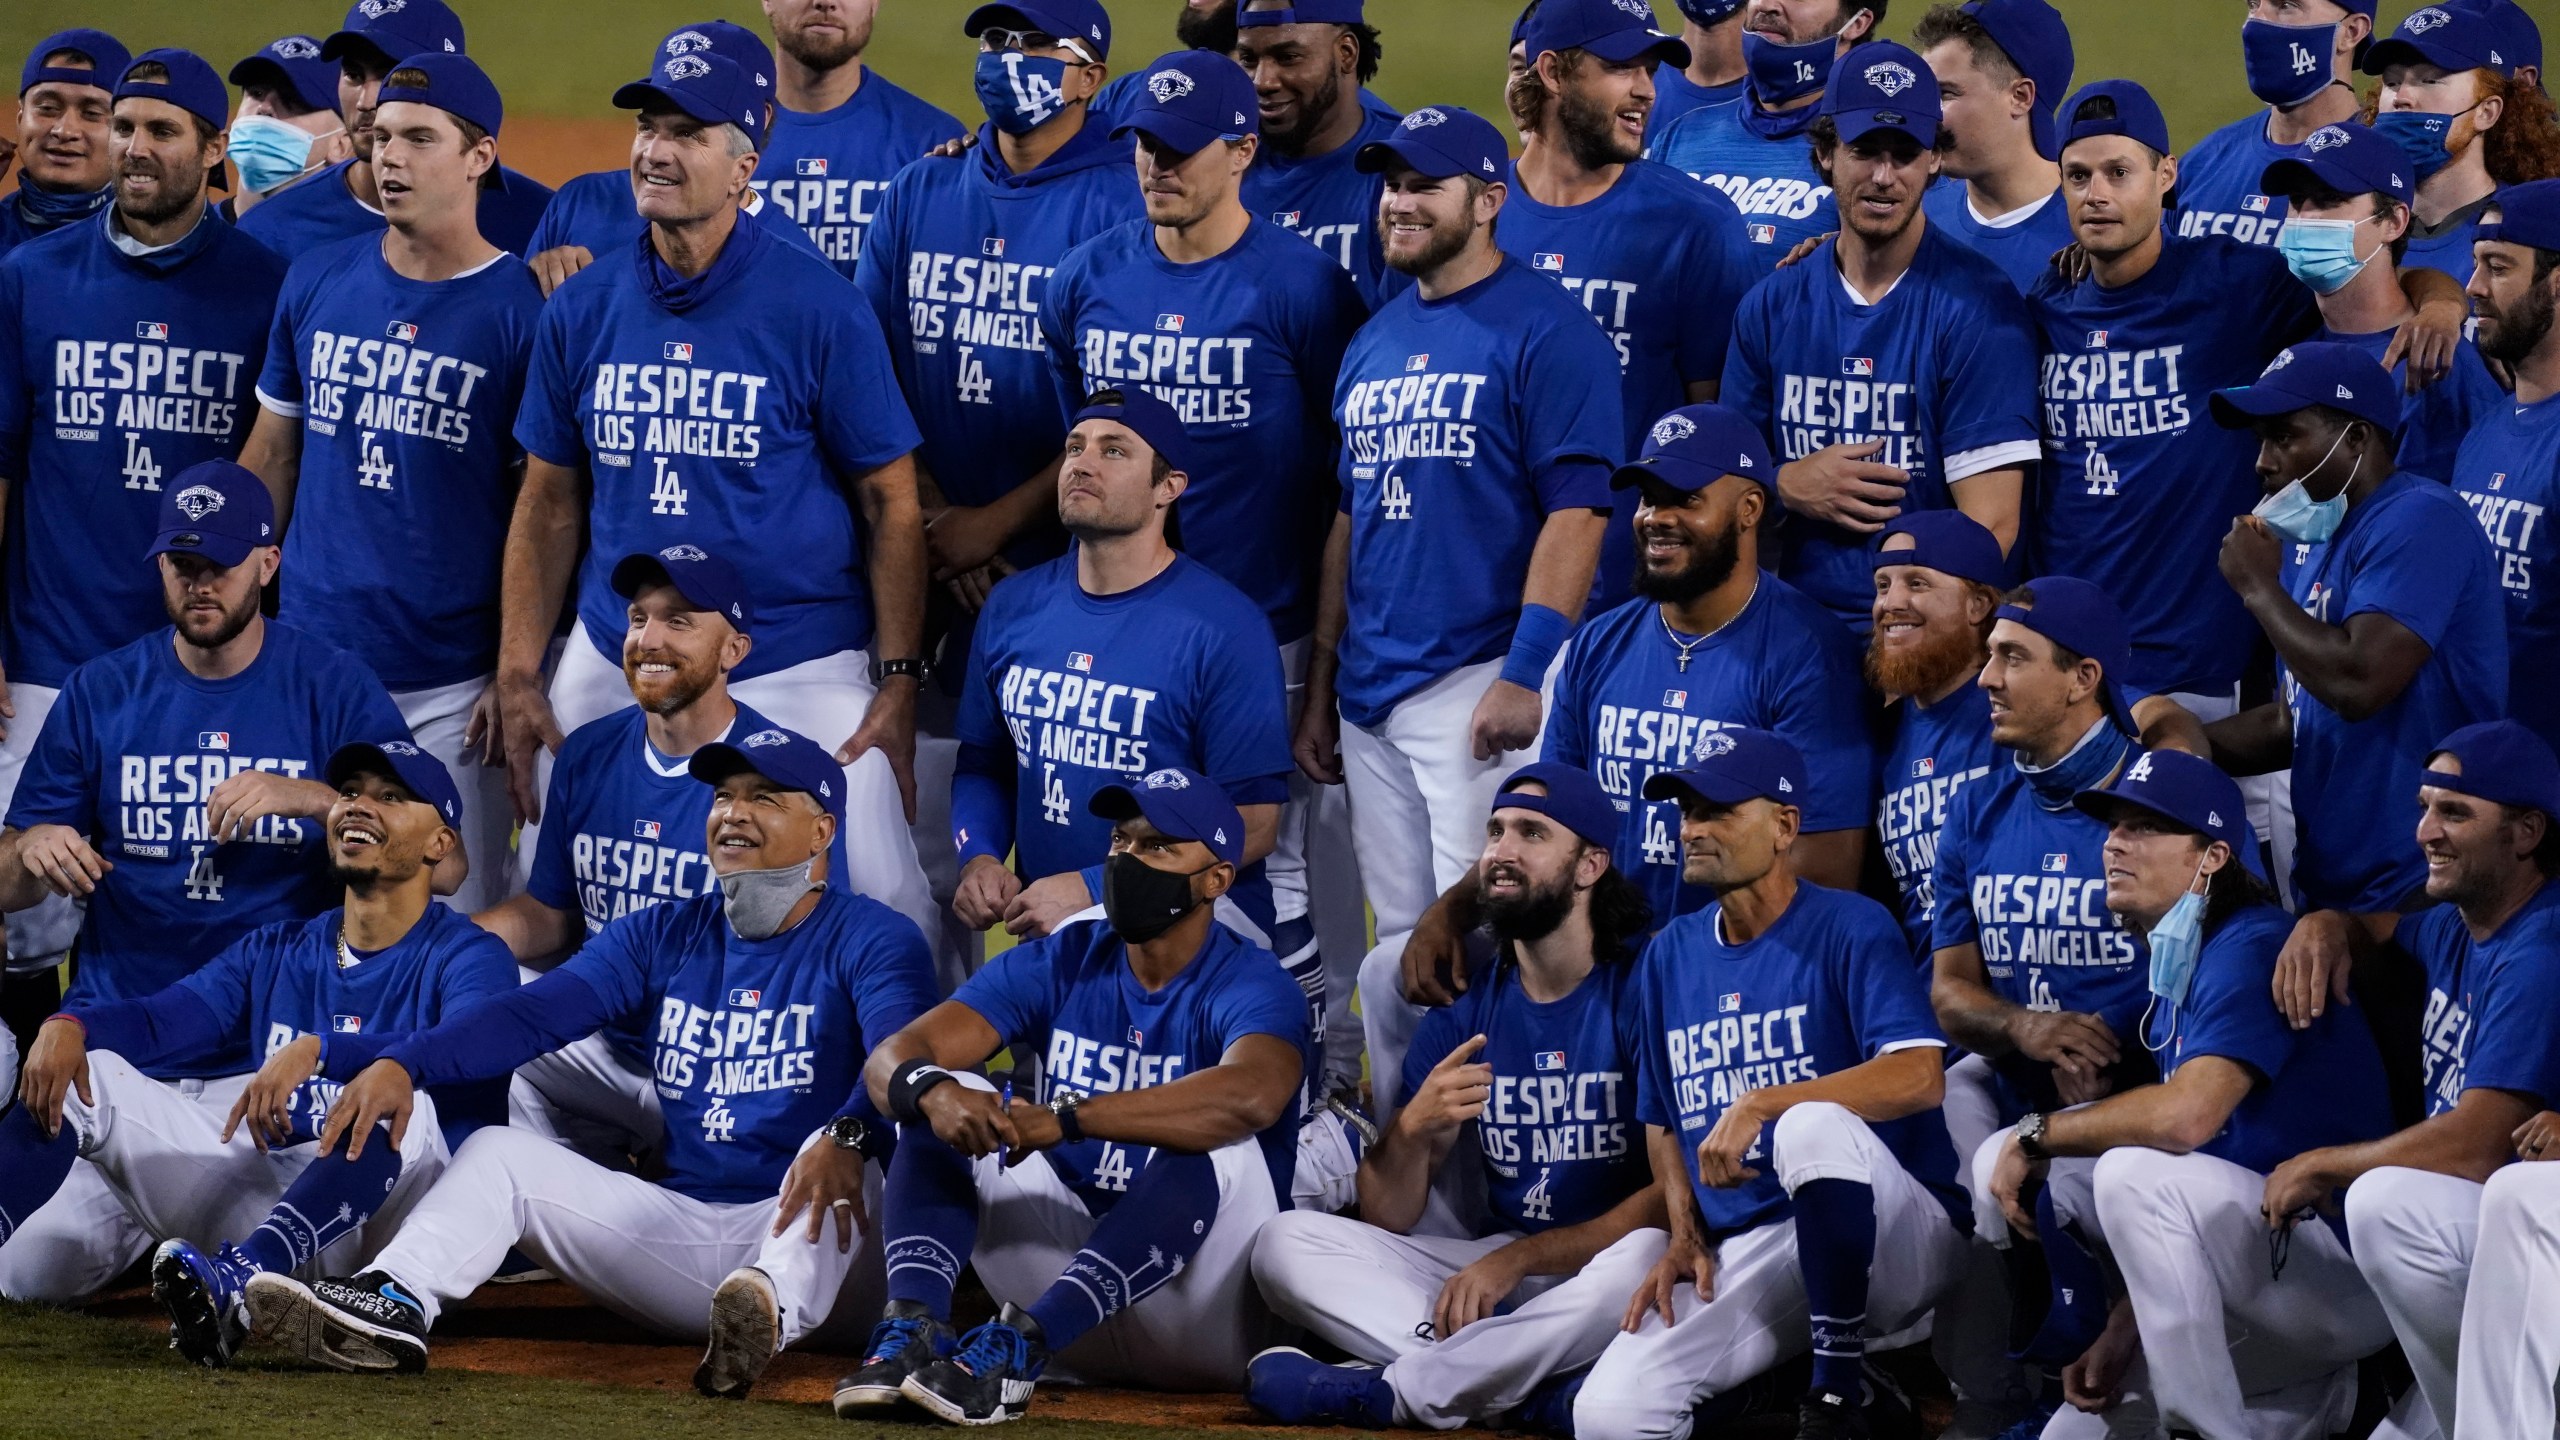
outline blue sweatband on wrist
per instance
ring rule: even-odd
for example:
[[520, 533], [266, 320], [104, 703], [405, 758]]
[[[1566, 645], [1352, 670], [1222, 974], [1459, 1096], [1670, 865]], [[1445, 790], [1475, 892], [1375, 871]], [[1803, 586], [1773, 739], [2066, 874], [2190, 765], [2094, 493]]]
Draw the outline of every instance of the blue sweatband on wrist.
[[1548, 671], [1572, 631], [1572, 622], [1560, 612], [1542, 604], [1531, 603], [1523, 606], [1500, 678], [1534, 692], [1541, 690]]

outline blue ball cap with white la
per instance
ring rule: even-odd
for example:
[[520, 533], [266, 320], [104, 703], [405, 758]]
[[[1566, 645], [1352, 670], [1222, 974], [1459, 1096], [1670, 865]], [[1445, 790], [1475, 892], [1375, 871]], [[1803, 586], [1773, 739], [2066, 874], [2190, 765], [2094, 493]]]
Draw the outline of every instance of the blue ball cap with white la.
[[2474, 243], [2501, 243], [2560, 253], [2560, 179], [2545, 179], [2502, 187], [2480, 214]]
[[2094, 82], [2079, 89], [2063, 105], [2058, 120], [2062, 148], [2089, 138], [2113, 136], [2130, 137], [2163, 157], [2172, 153], [2168, 125], [2158, 103], [2143, 86], [2131, 80], [2115, 79]]
[[1108, 59], [1112, 20], [1100, 0], [1013, 0], [1009, 3], [982, 4], [970, 13], [964, 22], [964, 34], [974, 38], [991, 28], [1047, 33], [1076, 46], [1097, 63]]
[[1610, 481], [1613, 489], [1633, 488], [1650, 480], [1690, 494], [1701, 491], [1725, 475], [1736, 475], [1774, 493], [1776, 467], [1759, 428], [1735, 411], [1715, 403], [1698, 403], [1671, 410], [1653, 425], [1637, 460], [1617, 468]]
[[2249, 874], [2264, 877], [2257, 838], [2247, 819], [2246, 801], [2237, 783], [2208, 760], [2181, 751], [2157, 750], [2137, 753], [2109, 785], [2079, 791], [2073, 798], [2074, 806], [2102, 823], [2113, 825], [2129, 810], [2149, 813], [2228, 846]]
[[758, 91], [749, 73], [729, 58], [708, 51], [662, 57], [650, 78], [619, 86], [611, 100], [616, 108], [640, 110], [663, 105], [702, 123], [735, 125], [761, 148], [765, 135], [767, 95]]
[[447, 826], [459, 830], [461, 803], [459, 792], [445, 764], [408, 739], [395, 739], [374, 743], [349, 743], [332, 752], [323, 771], [327, 783], [342, 788], [354, 775], [372, 774], [394, 780], [417, 800], [433, 807]]
[[1958, 9], [1979, 24], [2020, 73], [2036, 85], [2036, 98], [2029, 116], [2033, 146], [2044, 159], [2057, 160], [2062, 146], [2055, 117], [2072, 79], [2077, 59], [2067, 23], [2048, 0], [1965, 0]]
[[1258, 100], [1252, 79], [1229, 56], [1208, 50], [1190, 49], [1163, 55], [1139, 73], [1141, 96], [1111, 133], [1115, 139], [1136, 132], [1188, 156], [1218, 141], [1258, 135]]
[[1832, 118], [1842, 145], [1855, 145], [1870, 135], [1889, 132], [1905, 135], [1925, 150], [1935, 147], [1942, 121], [1941, 97], [1935, 75], [1917, 53], [1895, 42], [1879, 41], [1858, 46], [1836, 63], [1824, 90], [1820, 113]]
[[[2560, 824], [2560, 759], [2547, 742], [2518, 721], [2505, 719], [2468, 725], [2449, 734], [2428, 756], [2424, 784], [2501, 805], [2538, 810]], [[2436, 761], [2447, 756], [2456, 762], [2455, 772], [2436, 768]]]
[[2485, 9], [2451, 5], [2429, 5], [2412, 12], [2389, 37], [2369, 47], [2359, 67], [2364, 73], [2380, 76], [2392, 65], [2426, 64], [2449, 73], [2485, 68], [2512, 75], [2517, 60], [2506, 52], [2504, 28], [2498, 17]]
[[659, 59], [694, 53], [707, 53], [725, 56], [749, 74], [760, 93], [770, 93], [775, 81], [775, 63], [770, 48], [755, 31], [726, 20], [709, 20], [676, 27], [660, 43], [657, 53]]
[[2346, 343], [2317, 341], [2295, 344], [2279, 354], [2253, 384], [2214, 391], [2209, 400], [2216, 421], [2227, 429], [2247, 429], [2260, 419], [2290, 414], [2314, 406], [2325, 406], [2371, 423], [2386, 434], [2397, 435], [2403, 423], [2403, 397], [2398, 383], [2363, 346]]
[[1287, 0], [1277, 4], [1264, 4], [1254, 0], [1242, 0], [1235, 20], [1240, 30], [1302, 23], [1357, 25], [1366, 23], [1363, 0]]
[[845, 815], [845, 772], [826, 748], [796, 733], [774, 725], [733, 741], [705, 744], [693, 756], [687, 768], [694, 779], [715, 787], [742, 773], [756, 774], [778, 788], [808, 794], [842, 826]]
[[320, 43], [314, 36], [294, 34], [278, 38], [254, 54], [235, 63], [226, 78], [239, 87], [257, 86], [280, 91], [307, 110], [336, 112], [338, 105], [337, 87], [339, 67], [321, 58]]
[[[219, 72], [195, 53], [177, 48], [159, 48], [137, 54], [118, 78], [113, 89], [113, 99], [150, 98], [175, 105], [220, 132], [229, 124], [229, 95]], [[152, 78], [138, 78], [134, 72], [147, 66], [159, 66], [159, 73]]]
[[1142, 387], [1133, 384], [1094, 392], [1070, 419], [1070, 431], [1090, 420], [1107, 420], [1121, 424], [1144, 440], [1172, 469], [1198, 478], [1189, 433], [1178, 412], [1169, 403]]
[[1774, 732], [1750, 727], [1713, 731], [1702, 739], [1684, 768], [1658, 772], [1645, 782], [1642, 793], [1647, 801], [1696, 799], [1713, 805], [1732, 806], [1757, 798], [1799, 807], [1804, 803], [1808, 771], [1799, 749]]
[[1087, 811], [1096, 817], [1116, 824], [1140, 818], [1169, 838], [1203, 844], [1220, 860], [1240, 868], [1244, 862], [1244, 825], [1239, 811], [1220, 786], [1197, 772], [1179, 767], [1166, 767], [1149, 772], [1133, 782], [1103, 786], [1088, 799]]
[[2131, 636], [2118, 605], [2100, 586], [2073, 576], [2044, 576], [2026, 583], [2019, 598], [1996, 609], [1993, 620], [2015, 623], [2102, 667], [2101, 702], [2106, 712], [2128, 736], [2140, 734], [2119, 680], [2131, 665]]
[[1466, 175], [1487, 183], [1501, 182], [1508, 173], [1508, 148], [1500, 129], [1473, 112], [1455, 105], [1426, 106], [1407, 114], [1388, 138], [1363, 145], [1355, 154], [1355, 168], [1362, 173], [1379, 173], [1400, 164], [1434, 180]]
[[[72, 28], [45, 37], [28, 54], [22, 66], [20, 96], [40, 84], [56, 83], [110, 90], [131, 61], [130, 52], [119, 40], [103, 31], [90, 28]], [[86, 67], [45, 63], [64, 53], [88, 60]]]
[[423, 52], [460, 53], [464, 50], [464, 28], [458, 15], [441, 0], [359, 0], [347, 10], [341, 29], [322, 42], [322, 57], [333, 62], [352, 55], [387, 72], [394, 60]]
[[1650, 0], [1542, 0], [1521, 34], [1531, 63], [1544, 53], [1580, 49], [1614, 65], [1646, 59], [1680, 69], [1691, 63], [1688, 47], [1677, 36], [1658, 30]]
[[[1594, 775], [1585, 767], [1543, 760], [1522, 767], [1503, 779], [1490, 806], [1490, 814], [1517, 808], [1546, 816], [1590, 845], [1606, 849], [1615, 844], [1623, 824], [1615, 806]], [[1534, 784], [1543, 787], [1544, 794], [1528, 793], [1523, 787]]]
[[2413, 172], [2402, 148], [2377, 130], [2361, 124], [2324, 125], [2264, 169], [2260, 185], [2269, 194], [2298, 198], [2320, 189], [2344, 196], [2380, 194], [2406, 205], [2413, 200], [2416, 188]]
[[503, 103], [496, 85], [476, 63], [465, 55], [430, 52], [401, 58], [393, 68], [392, 74], [414, 71], [424, 82], [404, 85], [384, 84], [378, 92], [377, 105], [399, 102], [425, 104], [475, 125], [492, 136], [499, 133], [503, 117]]
[[[1995, 588], [2008, 586], [2010, 568], [1993, 533], [1960, 509], [1909, 511], [1888, 522], [1869, 547], [1872, 571], [1897, 566], [1916, 566]], [[1892, 543], [1898, 537], [1909, 537], [1911, 544], [1897, 546]]]
[[742, 633], [752, 628], [755, 610], [747, 586], [732, 564], [692, 543], [677, 543], [652, 552], [639, 552], [622, 557], [611, 571], [610, 582], [613, 591], [626, 599], [635, 598], [642, 589], [659, 583], [671, 586], [697, 610], [720, 614]]
[[167, 483], [159, 508], [158, 529], [144, 557], [147, 561], [163, 554], [200, 555], [227, 569], [241, 564], [256, 548], [278, 544], [272, 497], [263, 481], [246, 468], [227, 460], [206, 460], [184, 470]]

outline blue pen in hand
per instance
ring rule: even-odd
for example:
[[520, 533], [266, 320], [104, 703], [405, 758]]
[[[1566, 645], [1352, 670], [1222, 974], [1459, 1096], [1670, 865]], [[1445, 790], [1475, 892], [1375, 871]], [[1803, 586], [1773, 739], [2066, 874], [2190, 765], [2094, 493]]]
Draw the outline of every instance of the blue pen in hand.
[[[1008, 1119], [1014, 1093], [1014, 1081], [1009, 1077], [1003, 1084], [1001, 1098]], [[999, 1142], [999, 1164], [1002, 1169], [1009, 1164], [1009, 1146]]]

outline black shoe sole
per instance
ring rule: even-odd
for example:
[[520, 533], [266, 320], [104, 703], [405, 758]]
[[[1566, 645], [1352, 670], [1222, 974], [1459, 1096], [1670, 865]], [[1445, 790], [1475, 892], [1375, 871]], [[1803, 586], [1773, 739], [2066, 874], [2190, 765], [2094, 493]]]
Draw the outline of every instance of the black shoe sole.
[[995, 1410], [984, 1416], [971, 1416], [964, 1407], [924, 1385], [918, 1377], [912, 1376], [902, 1383], [900, 1392], [905, 1399], [946, 1423], [967, 1427], [986, 1427], [1019, 1419], [1029, 1411], [1027, 1403], [1019, 1409], [999, 1403]]

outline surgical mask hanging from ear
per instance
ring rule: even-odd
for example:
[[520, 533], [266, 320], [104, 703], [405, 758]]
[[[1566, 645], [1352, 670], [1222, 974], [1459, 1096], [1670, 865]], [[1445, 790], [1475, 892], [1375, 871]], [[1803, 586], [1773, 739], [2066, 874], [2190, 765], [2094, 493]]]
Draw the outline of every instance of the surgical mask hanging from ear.
[[1015, 50], [982, 52], [976, 59], [975, 88], [989, 119], [1002, 131], [1016, 135], [1026, 134], [1064, 111], [1063, 79], [1068, 66], [1062, 59], [1031, 55]]
[[2449, 165], [2453, 157], [2448, 144], [2453, 123], [2460, 116], [2408, 111], [2389, 111], [2378, 114], [2372, 126], [2375, 130], [2398, 146], [2412, 167], [2416, 178], [2422, 183]]
[[1824, 89], [1834, 65], [1838, 42], [1835, 36], [1825, 36], [1803, 44], [1787, 44], [1766, 39], [1747, 30], [1741, 38], [1751, 91], [1764, 107], [1774, 107]]
[[2276, 245], [2294, 276], [2320, 296], [2338, 293], [2369, 265], [2385, 248], [2379, 246], [2370, 254], [2360, 257], [2356, 253], [2356, 232], [2359, 226], [2380, 217], [2370, 216], [2355, 221], [2296, 217], [2287, 218], [2277, 235]]
[[799, 864], [771, 869], [738, 871], [719, 876], [724, 914], [732, 928], [744, 939], [765, 940], [780, 932], [792, 908], [809, 892], [822, 886], [809, 877], [813, 861], [804, 861]]
[[2252, 512], [2282, 539], [2297, 544], [2324, 544], [2333, 537], [2348, 512], [2347, 496], [2361, 470], [2361, 453], [2347, 483], [2329, 500], [2312, 500], [2304, 486], [2308, 476], [2321, 470], [2353, 429], [2352, 425], [2343, 429], [2326, 454], [2303, 476], [2261, 502]]
[[2304, 103], [2328, 87], [2335, 79], [2333, 59], [2339, 25], [2286, 26], [2253, 19], [2244, 22], [2242, 35], [2247, 82], [2252, 94], [2272, 105], [2289, 108]]
[[[259, 193], [270, 191], [300, 176], [309, 168], [311, 151], [322, 138], [276, 117], [246, 114], [235, 119], [229, 130], [228, 157], [239, 166], [244, 189]], [[344, 127], [326, 133], [334, 136]]]
[[2177, 1007], [2185, 1003], [2203, 942], [2203, 918], [2210, 887], [2201, 860], [2189, 886], [2147, 936], [2150, 953], [2149, 985], [2151, 993]]

